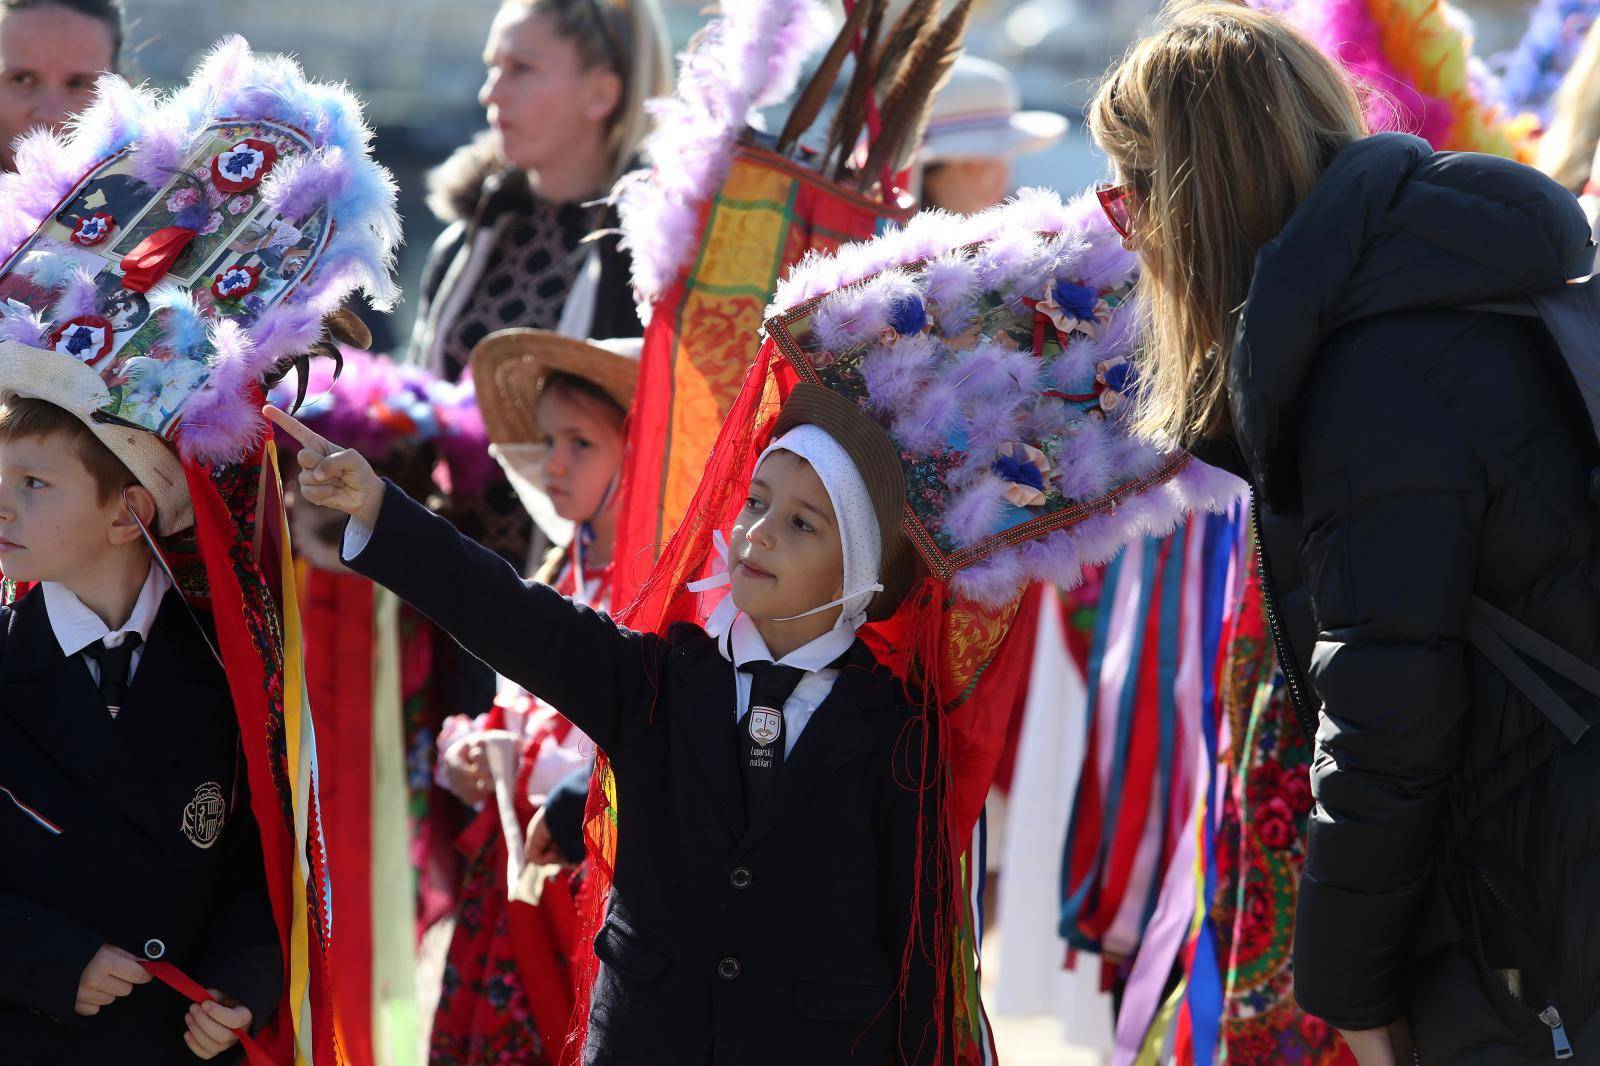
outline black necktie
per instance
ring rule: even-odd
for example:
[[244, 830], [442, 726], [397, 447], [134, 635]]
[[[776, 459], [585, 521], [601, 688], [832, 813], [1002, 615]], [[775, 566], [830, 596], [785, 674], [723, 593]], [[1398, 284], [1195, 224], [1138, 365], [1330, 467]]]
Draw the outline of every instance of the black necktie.
[[99, 691], [112, 717], [117, 717], [125, 698], [133, 653], [143, 642], [138, 632], [125, 633], [120, 644], [115, 647], [108, 647], [103, 640], [94, 642], [83, 651], [97, 662], [99, 670]]
[[761, 803], [770, 792], [783, 761], [786, 736], [784, 725], [783, 706], [806, 672], [801, 669], [765, 661], [743, 663], [738, 669], [752, 676], [749, 710], [740, 724], [740, 769], [744, 787], [747, 819], [752, 820]]

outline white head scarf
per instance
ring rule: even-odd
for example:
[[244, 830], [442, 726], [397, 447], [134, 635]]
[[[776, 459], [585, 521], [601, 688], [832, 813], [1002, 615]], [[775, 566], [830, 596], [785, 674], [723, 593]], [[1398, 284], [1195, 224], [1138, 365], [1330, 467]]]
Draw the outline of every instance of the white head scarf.
[[[866, 611], [874, 595], [882, 589], [880, 574], [882, 547], [877, 517], [865, 483], [853, 460], [836, 440], [819, 426], [805, 424], [794, 427], [766, 447], [757, 460], [756, 469], [775, 451], [787, 451], [808, 462], [819, 477], [832, 504], [840, 536], [843, 574], [841, 597], [779, 621], [788, 621], [813, 615], [837, 606], [843, 606], [833, 630], [854, 633], [866, 620]], [[737, 611], [729, 594], [708, 619], [706, 630], [716, 638], [729, 630]], [[722, 572], [688, 587], [695, 592], [730, 583], [725, 544], [719, 532], [715, 542], [725, 561]]]

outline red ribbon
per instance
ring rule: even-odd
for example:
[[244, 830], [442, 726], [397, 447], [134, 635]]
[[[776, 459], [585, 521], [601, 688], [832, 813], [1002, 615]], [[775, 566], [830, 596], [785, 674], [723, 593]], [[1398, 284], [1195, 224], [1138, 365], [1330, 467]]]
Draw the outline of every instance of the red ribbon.
[[168, 226], [155, 231], [143, 240], [122, 259], [121, 264], [124, 274], [122, 286], [129, 291], [147, 292], [168, 273], [181, 255], [198, 233], [195, 229], [181, 226]]
[[1053, 329], [1059, 345], [1064, 351], [1067, 347], [1069, 338], [1062, 331], [1051, 316], [1038, 308], [1040, 300], [1031, 298], [1023, 298], [1021, 302], [1035, 312], [1033, 335], [1033, 355], [1042, 358], [1045, 335], [1044, 330], [1047, 325]]
[[[192, 1002], [199, 1004], [215, 1001], [214, 997], [197, 983], [170, 963], [150, 960], [141, 960], [143, 966], [152, 975]], [[276, 1066], [265, 1050], [244, 1031], [234, 1030], [251, 1066]]]

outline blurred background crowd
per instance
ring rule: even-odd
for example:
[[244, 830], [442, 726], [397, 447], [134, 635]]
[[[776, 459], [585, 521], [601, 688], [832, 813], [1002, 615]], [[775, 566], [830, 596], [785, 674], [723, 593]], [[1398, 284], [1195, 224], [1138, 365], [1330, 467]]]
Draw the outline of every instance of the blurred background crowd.
[[[208, 48], [227, 33], [242, 33], [258, 51], [294, 52], [317, 76], [347, 80], [367, 104], [369, 117], [377, 130], [376, 155], [398, 178], [407, 237], [398, 273], [403, 286], [413, 289], [427, 252], [442, 225], [425, 206], [424, 174], [485, 123], [476, 96], [483, 80], [483, 37], [498, 5], [496, 0], [350, 0], [336, 5], [317, 0], [278, 0], [272, 4], [200, 3], [195, 0], [136, 0], [127, 5], [126, 73], [164, 87], [182, 80]], [[1076, 118], [1106, 66], [1154, 17], [1159, 0], [987, 0], [976, 5], [967, 34], [967, 53], [1002, 62], [1017, 78], [1024, 108], [1057, 111]], [[1077, 121], [1064, 138], [1049, 150], [1015, 160], [1014, 183], [1075, 191], [1093, 182], [1104, 170]], [[1514, 44], [1525, 26], [1529, 0], [1467, 0], [1457, 5], [1474, 18], [1479, 55], [1491, 55]], [[662, 4], [675, 51], [705, 22], [703, 0], [666, 0]], [[376, 350], [394, 350], [396, 340], [408, 337], [418, 301], [411, 297], [386, 321], [374, 321]]]

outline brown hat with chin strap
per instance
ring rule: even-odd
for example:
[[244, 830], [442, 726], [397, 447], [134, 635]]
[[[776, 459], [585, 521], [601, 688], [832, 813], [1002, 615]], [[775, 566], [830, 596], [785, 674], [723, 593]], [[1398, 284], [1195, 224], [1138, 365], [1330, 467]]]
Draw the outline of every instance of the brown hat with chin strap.
[[902, 527], [906, 493], [905, 477], [895, 446], [884, 431], [847, 398], [820, 386], [803, 382], [796, 385], [785, 402], [774, 427], [774, 440], [796, 426], [812, 424], [828, 433], [852, 459], [864, 483], [878, 521], [881, 548], [879, 581], [884, 588], [871, 599], [866, 612], [868, 621], [882, 621], [890, 617], [901, 603], [916, 578], [916, 554]]

